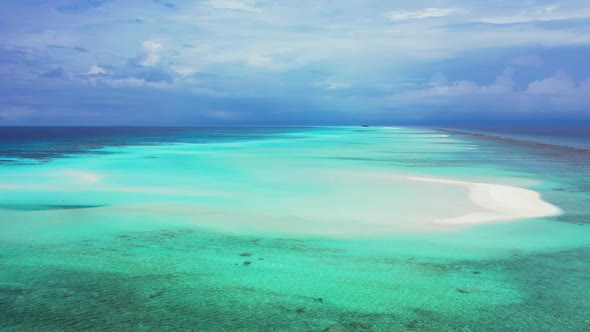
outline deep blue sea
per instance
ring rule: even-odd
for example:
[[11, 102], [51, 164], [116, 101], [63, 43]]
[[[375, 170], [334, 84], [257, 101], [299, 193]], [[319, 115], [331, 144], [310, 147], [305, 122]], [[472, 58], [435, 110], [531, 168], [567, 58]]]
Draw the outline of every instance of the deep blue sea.
[[555, 145], [590, 149], [590, 126], [586, 125], [572, 126], [536, 126], [482, 126], [459, 128], [456, 130], [463, 130], [469, 132], [484, 134], [501, 138], [518, 140]]

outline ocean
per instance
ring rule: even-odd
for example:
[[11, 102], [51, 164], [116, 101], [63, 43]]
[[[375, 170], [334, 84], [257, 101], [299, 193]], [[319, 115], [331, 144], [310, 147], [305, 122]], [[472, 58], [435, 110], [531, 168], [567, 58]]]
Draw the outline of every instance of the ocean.
[[[590, 329], [590, 225], [590, 130], [574, 129], [359, 127], [222, 127], [200, 128], [76, 127], [16, 127], [0, 129], [0, 330], [15, 331], [143, 331], [533, 331], [585, 331]], [[538, 213], [544, 206], [549, 213]]]

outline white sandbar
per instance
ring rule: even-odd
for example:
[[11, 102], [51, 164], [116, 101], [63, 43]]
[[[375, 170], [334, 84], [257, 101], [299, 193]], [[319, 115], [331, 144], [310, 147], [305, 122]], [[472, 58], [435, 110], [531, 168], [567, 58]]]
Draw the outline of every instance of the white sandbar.
[[559, 208], [543, 200], [540, 194], [535, 191], [511, 186], [483, 183], [461, 181], [435, 178], [410, 177], [409, 180], [416, 181], [439, 183], [462, 186], [468, 189], [470, 201], [489, 212], [471, 213], [457, 217], [435, 219], [435, 223], [446, 224], [461, 225], [491, 223], [505, 221], [543, 217], [557, 215], [562, 212]]

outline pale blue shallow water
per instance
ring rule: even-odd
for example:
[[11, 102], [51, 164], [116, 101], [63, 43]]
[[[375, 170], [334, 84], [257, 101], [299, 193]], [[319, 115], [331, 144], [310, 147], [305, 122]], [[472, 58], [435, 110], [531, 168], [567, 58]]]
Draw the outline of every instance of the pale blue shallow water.
[[[0, 330], [200, 330], [458, 331], [584, 331], [589, 329], [590, 263], [590, 153], [586, 150], [429, 129], [378, 127], [324, 127], [316, 128], [1, 128], [0, 136]], [[564, 212], [558, 216], [468, 227], [431, 226], [427, 218], [457, 216], [479, 209], [467, 197], [465, 189], [404, 181], [413, 175], [512, 185], [536, 190]]]

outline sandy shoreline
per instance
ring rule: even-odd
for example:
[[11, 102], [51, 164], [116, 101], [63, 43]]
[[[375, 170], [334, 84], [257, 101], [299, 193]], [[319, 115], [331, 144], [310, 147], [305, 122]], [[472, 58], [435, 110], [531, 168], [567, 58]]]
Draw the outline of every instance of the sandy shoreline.
[[541, 196], [538, 192], [526, 189], [511, 186], [453, 180], [434, 178], [410, 177], [409, 180], [463, 186], [468, 189], [470, 200], [477, 205], [489, 212], [484, 212], [472, 213], [457, 217], [436, 219], [435, 222], [439, 224], [461, 225], [491, 223], [505, 221], [543, 217], [557, 215], [562, 212], [559, 208], [543, 200]]

